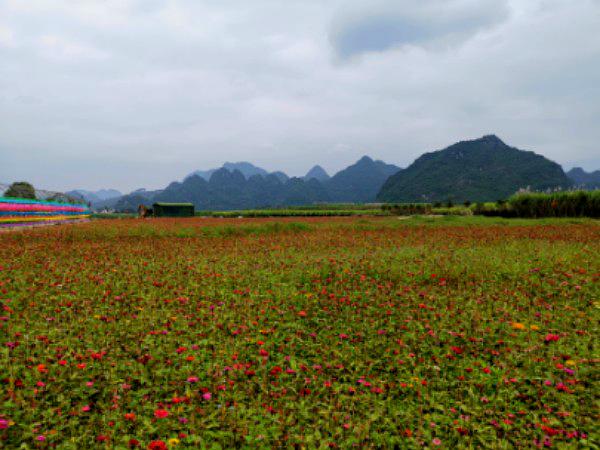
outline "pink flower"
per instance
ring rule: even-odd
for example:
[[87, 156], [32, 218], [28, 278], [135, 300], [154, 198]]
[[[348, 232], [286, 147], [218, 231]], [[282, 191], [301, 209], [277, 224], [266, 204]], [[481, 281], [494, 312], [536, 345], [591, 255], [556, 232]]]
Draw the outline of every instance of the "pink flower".
[[209, 392], [207, 392], [203, 394], [202, 397], [205, 400], [210, 400], [212, 396], [213, 395]]
[[86, 412], [90, 411], [91, 407], [88, 405], [86, 405], [82, 407], [82, 411], [85, 412]]
[[8, 421], [5, 419], [0, 419], [0, 429], [4, 429], [8, 428]]
[[437, 446], [441, 445], [442, 441], [438, 438], [434, 438], [432, 441], [432, 444], [436, 446]]
[[92, 381], [88, 381], [87, 383], [86, 381], [86, 386], [88, 387], [92, 387], [94, 384], [94, 382]]
[[46, 440], [45, 436], [41, 435], [40, 435], [38, 436], [37, 436], [36, 440], [42, 442], [40, 441], [44, 441]]
[[194, 376], [190, 377], [188, 377], [187, 380], [189, 383], [195, 383], [199, 381], [199, 378]]

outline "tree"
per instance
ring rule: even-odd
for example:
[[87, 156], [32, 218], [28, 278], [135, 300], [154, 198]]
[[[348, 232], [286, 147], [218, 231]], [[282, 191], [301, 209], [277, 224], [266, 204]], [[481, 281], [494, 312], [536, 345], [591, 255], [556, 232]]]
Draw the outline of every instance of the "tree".
[[27, 182], [13, 182], [4, 195], [6, 197], [19, 198], [36, 199], [35, 190], [31, 184]]

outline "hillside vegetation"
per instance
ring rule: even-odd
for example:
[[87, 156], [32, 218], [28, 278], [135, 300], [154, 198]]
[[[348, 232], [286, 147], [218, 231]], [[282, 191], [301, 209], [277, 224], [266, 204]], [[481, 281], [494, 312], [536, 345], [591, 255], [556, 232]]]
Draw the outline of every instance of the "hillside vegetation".
[[491, 201], [507, 198], [522, 188], [528, 187], [532, 190], [541, 190], [570, 187], [572, 183], [565, 174], [561, 166], [535, 153], [510, 147], [493, 134], [474, 140], [460, 142], [442, 150], [422, 155], [412, 165], [390, 177], [383, 186], [377, 197], [380, 202], [430, 202], [451, 200], [456, 202], [471, 201]]

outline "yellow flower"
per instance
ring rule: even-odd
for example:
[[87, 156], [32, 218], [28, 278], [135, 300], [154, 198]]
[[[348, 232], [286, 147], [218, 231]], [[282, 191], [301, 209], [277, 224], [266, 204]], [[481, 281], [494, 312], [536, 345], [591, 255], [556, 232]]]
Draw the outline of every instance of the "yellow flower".
[[172, 438], [168, 440], [168, 445], [171, 446], [175, 446], [180, 443], [179, 439], [175, 438]]
[[573, 360], [567, 360], [566, 363], [566, 365], [571, 366], [575, 366], [576, 364], [577, 363]]
[[522, 323], [517, 322], [513, 322], [512, 324], [512, 328], [515, 329], [521, 330], [525, 329], [525, 325]]

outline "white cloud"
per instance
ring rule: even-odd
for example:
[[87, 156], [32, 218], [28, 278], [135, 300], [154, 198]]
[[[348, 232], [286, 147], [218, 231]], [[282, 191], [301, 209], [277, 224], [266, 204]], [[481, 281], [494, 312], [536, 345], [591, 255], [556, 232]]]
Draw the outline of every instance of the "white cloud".
[[1, 25], [0, 26], [0, 46], [9, 47], [13, 47], [16, 45], [15, 41], [14, 32], [8, 27]]
[[42, 35], [38, 41], [43, 55], [48, 58], [68, 61], [80, 59], [102, 60], [109, 57], [108, 53], [88, 45], [79, 42], [71, 41], [62, 37], [54, 35]]

